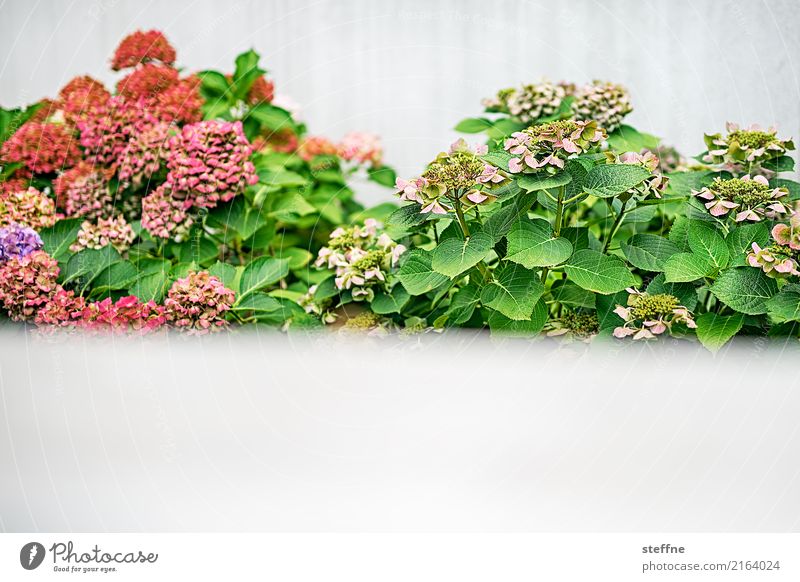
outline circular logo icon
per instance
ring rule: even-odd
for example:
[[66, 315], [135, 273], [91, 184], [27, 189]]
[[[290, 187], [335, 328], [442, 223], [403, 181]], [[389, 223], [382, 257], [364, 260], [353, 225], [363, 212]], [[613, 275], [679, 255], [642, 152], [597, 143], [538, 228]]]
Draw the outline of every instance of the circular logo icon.
[[32, 570], [40, 566], [44, 559], [46, 552], [44, 546], [37, 542], [29, 542], [23, 546], [20, 552], [20, 562], [23, 568], [27, 570]]

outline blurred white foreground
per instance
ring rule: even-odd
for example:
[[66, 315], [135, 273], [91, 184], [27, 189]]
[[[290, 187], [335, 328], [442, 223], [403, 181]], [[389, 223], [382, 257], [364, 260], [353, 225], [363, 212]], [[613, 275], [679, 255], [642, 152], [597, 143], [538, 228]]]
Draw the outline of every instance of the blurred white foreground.
[[797, 374], [798, 351], [757, 343], [739, 344], [714, 357], [698, 349], [653, 344], [622, 350], [601, 346], [564, 346], [453, 335], [382, 341], [261, 334], [224, 334], [211, 338], [42, 338], [8, 329], [0, 338], [0, 530], [11, 531], [723, 531], [800, 531], [800, 381]]

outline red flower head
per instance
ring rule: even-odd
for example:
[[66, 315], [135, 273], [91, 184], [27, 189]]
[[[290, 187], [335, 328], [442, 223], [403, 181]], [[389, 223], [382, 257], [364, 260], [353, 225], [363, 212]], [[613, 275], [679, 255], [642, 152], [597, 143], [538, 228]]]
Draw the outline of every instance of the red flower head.
[[36, 229], [53, 226], [57, 218], [54, 201], [45, 194], [32, 187], [25, 190], [14, 192], [7, 192], [0, 194], [0, 226], [6, 226], [13, 223], [30, 227]]
[[264, 75], [256, 79], [252, 85], [248, 93], [247, 98], [248, 104], [255, 105], [262, 103], [271, 103], [274, 97], [274, 81], [267, 79]]
[[110, 94], [102, 83], [89, 76], [81, 76], [73, 79], [60, 90], [59, 95], [62, 108], [68, 120], [74, 120], [82, 117], [92, 111], [103, 107], [110, 98]]
[[50, 173], [68, 168], [77, 163], [80, 157], [80, 153], [77, 147], [77, 141], [73, 136], [71, 128], [62, 124], [27, 122], [3, 144], [0, 150], [0, 158], [11, 163], [22, 163], [34, 173]]
[[155, 114], [162, 120], [168, 123], [176, 122], [181, 123], [194, 123], [202, 120], [202, 112], [201, 108], [204, 103], [199, 91], [200, 79], [194, 75], [181, 80], [158, 95], [153, 105]]
[[149, 63], [136, 69], [118, 82], [117, 87], [118, 94], [130, 99], [135, 99], [141, 97], [154, 98], [171, 87], [177, 84], [179, 75], [177, 70], [172, 67]]
[[119, 70], [136, 66], [141, 63], [146, 63], [152, 61], [158, 61], [167, 65], [173, 65], [176, 59], [176, 52], [161, 32], [156, 30], [145, 31], [137, 31], [129, 35], [122, 40], [116, 50], [112, 60], [112, 70]]
[[38, 108], [28, 120], [29, 123], [45, 123], [53, 115], [58, 111], [59, 107], [58, 103], [50, 99], [45, 98], [37, 103]]

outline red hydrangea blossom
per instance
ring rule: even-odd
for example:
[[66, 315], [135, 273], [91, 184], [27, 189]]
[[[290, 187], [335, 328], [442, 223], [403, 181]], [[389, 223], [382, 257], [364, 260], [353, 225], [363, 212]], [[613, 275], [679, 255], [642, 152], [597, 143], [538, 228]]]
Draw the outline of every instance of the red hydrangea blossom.
[[107, 177], [103, 171], [85, 162], [81, 163], [61, 174], [54, 182], [54, 188], [58, 207], [64, 210], [67, 216], [74, 217], [85, 216], [91, 218], [109, 215], [113, 212], [114, 202], [110, 193]]
[[0, 264], [0, 302], [6, 310], [11, 320], [20, 321], [32, 319], [40, 308], [45, 305], [56, 292], [60, 286], [56, 282], [59, 272], [58, 262], [44, 251], [38, 250], [24, 257], [11, 259]]
[[259, 76], [253, 83], [248, 91], [247, 100], [248, 104], [253, 105], [257, 105], [261, 103], [271, 103], [274, 97], [274, 84], [272, 80], [268, 79], [264, 76]]
[[80, 153], [70, 127], [63, 124], [27, 122], [3, 144], [0, 150], [0, 159], [10, 163], [22, 163], [33, 172], [45, 174], [69, 168], [79, 161]]
[[77, 323], [80, 327], [94, 331], [124, 333], [132, 330], [144, 332], [154, 331], [165, 324], [164, 308], [151, 301], [143, 303], [135, 296], [125, 296], [115, 302], [109, 298], [87, 304], [77, 313]]
[[68, 291], [58, 285], [55, 291], [46, 303], [36, 312], [35, 321], [36, 325], [44, 325], [62, 327], [72, 326], [76, 324], [76, 320], [80, 315], [81, 310], [85, 307], [85, 301], [83, 297], [75, 295], [73, 291]]
[[327, 138], [320, 136], [312, 136], [305, 139], [297, 149], [297, 154], [303, 159], [310, 162], [315, 156], [325, 155], [338, 156], [338, 147]]
[[260, 135], [253, 140], [253, 148], [258, 151], [265, 150], [280, 153], [293, 153], [299, 148], [299, 139], [293, 130], [289, 128], [285, 128], [277, 131], [272, 131], [267, 134]]
[[117, 83], [117, 94], [130, 99], [143, 98], [154, 98], [179, 82], [179, 74], [177, 70], [171, 67], [148, 63], [136, 69]]
[[167, 320], [177, 327], [186, 329], [189, 333], [202, 334], [223, 329], [227, 324], [224, 316], [234, 303], [235, 295], [233, 291], [225, 287], [219, 279], [211, 275], [207, 271], [191, 272], [185, 277], [174, 282], [164, 303]]
[[167, 152], [166, 144], [169, 133], [170, 126], [163, 122], [154, 120], [150, 123], [142, 123], [140, 131], [131, 136], [118, 162], [118, 176], [122, 186], [126, 187], [132, 183], [138, 186], [146, 179], [148, 179], [160, 169], [162, 162], [167, 159]]
[[57, 113], [59, 109], [59, 105], [56, 101], [46, 98], [36, 103], [37, 109], [26, 122], [31, 123], [46, 123], [51, 116]]
[[202, 120], [202, 106], [205, 102], [199, 92], [200, 80], [197, 76], [191, 76], [184, 79], [157, 95], [152, 106], [155, 110], [155, 114], [162, 120], [168, 123], [194, 123]]
[[82, 118], [90, 112], [103, 107], [111, 96], [102, 83], [89, 76], [81, 76], [73, 79], [59, 91], [60, 106], [67, 120], [73, 121]]
[[134, 67], [141, 63], [152, 61], [159, 61], [170, 66], [176, 59], [176, 51], [161, 32], [156, 30], [149, 31], [137, 31], [125, 37], [118, 46], [112, 59], [111, 65], [113, 70]]
[[244, 190], [247, 185], [255, 184], [258, 180], [253, 163], [248, 160], [253, 150], [243, 131], [241, 122], [226, 122], [210, 120], [184, 126], [180, 134], [170, 137], [167, 182], [172, 189], [173, 197], [190, 199], [193, 207], [214, 208], [219, 201], [226, 202]]

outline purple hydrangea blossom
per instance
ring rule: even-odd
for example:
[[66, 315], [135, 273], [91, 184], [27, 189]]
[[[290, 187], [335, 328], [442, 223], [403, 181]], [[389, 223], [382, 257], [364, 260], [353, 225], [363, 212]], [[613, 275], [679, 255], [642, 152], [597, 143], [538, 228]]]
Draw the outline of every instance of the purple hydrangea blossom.
[[32, 228], [20, 225], [16, 223], [12, 223], [7, 226], [0, 229], [0, 261], [4, 261], [14, 258], [22, 258], [27, 256], [33, 252], [43, 248], [43, 241], [37, 232]]

